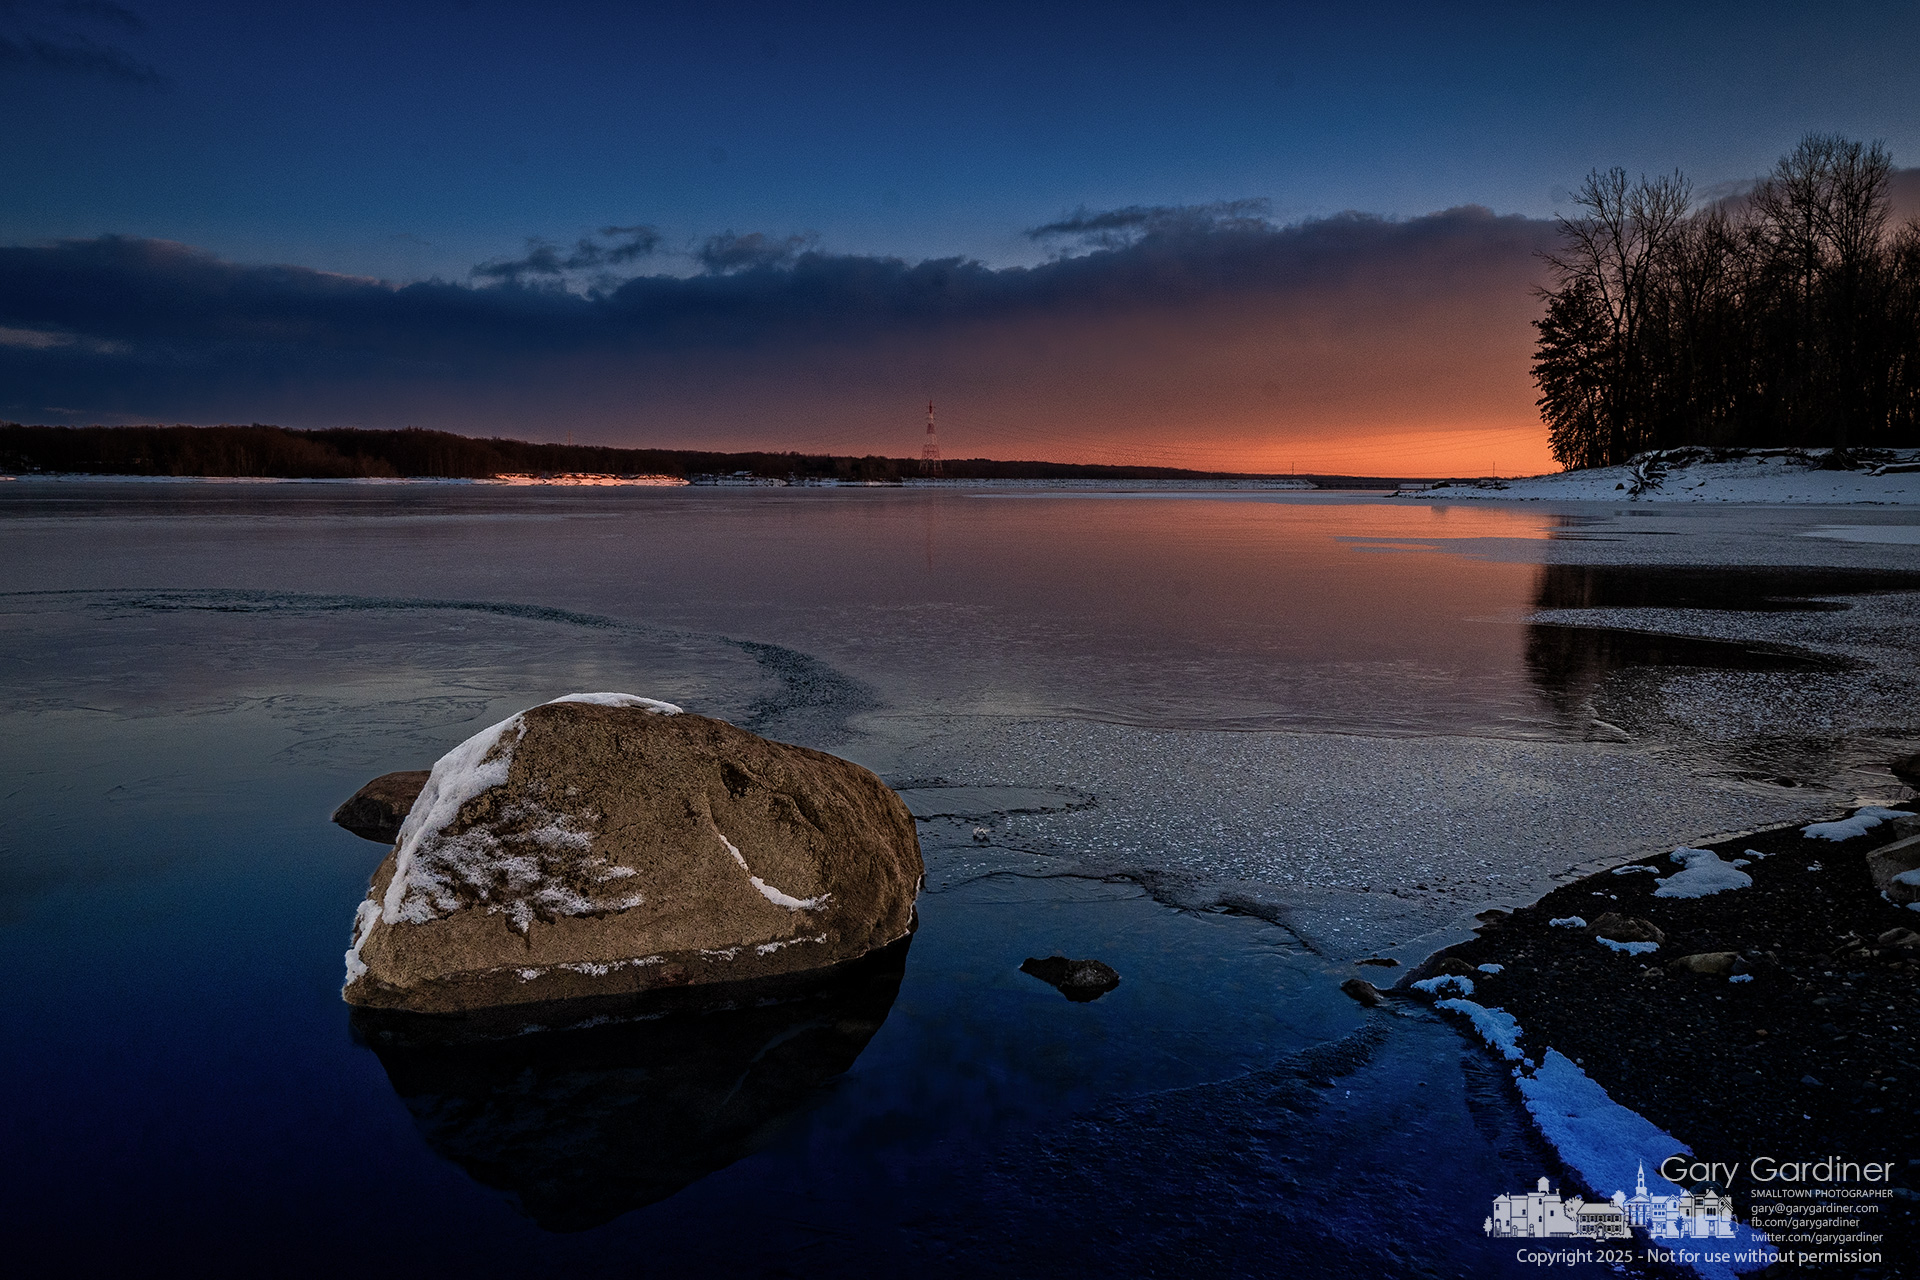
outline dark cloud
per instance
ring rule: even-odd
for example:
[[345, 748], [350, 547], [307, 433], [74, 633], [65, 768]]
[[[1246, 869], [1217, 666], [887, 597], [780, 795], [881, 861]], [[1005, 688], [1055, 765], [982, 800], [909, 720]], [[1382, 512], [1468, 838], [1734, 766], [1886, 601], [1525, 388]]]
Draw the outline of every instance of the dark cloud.
[[1064, 219], [1028, 230], [1027, 237], [1036, 240], [1068, 238], [1105, 248], [1120, 247], [1146, 235], [1238, 230], [1243, 231], [1271, 230], [1271, 201], [1258, 198], [1198, 205], [1172, 206], [1130, 206], [1122, 209], [1096, 212], [1081, 208]]
[[65, 0], [58, 4], [19, 4], [0, 1], [0, 74], [25, 71], [97, 77], [150, 86], [163, 86], [166, 80], [155, 68], [117, 47], [68, 28], [71, 21], [116, 27], [122, 33], [138, 35], [146, 30], [146, 23], [136, 12], [107, 0]]
[[627, 227], [608, 226], [599, 231], [600, 238], [611, 243], [597, 243], [591, 238], [582, 238], [564, 257], [558, 246], [533, 238], [527, 240], [528, 252], [522, 258], [484, 263], [473, 268], [472, 274], [482, 280], [518, 284], [530, 277], [557, 279], [572, 271], [603, 271], [612, 266], [626, 264], [655, 253], [661, 244], [661, 235], [652, 226], [636, 225]]
[[[1212, 213], [1078, 218], [1090, 232], [1149, 227], [1126, 243], [1023, 267], [821, 253], [804, 238], [732, 235], [708, 241], [694, 276], [644, 275], [585, 292], [528, 287], [586, 254], [542, 245], [474, 285], [433, 281], [401, 285], [292, 267], [241, 265], [174, 243], [115, 237], [0, 248], [0, 417], [35, 422], [61, 404], [96, 419], [422, 425], [539, 437], [550, 424], [613, 442], [912, 449], [890, 439], [903, 405], [958, 395], [971, 423], [1045, 423], [1050, 436], [973, 437], [971, 448], [1004, 456], [1112, 457], [1123, 442], [1218, 431], [1333, 430], [1344, 424], [1536, 422], [1526, 373], [1540, 249], [1553, 243], [1552, 224], [1468, 207], [1401, 221], [1351, 214], [1284, 227], [1215, 206]], [[647, 228], [608, 228], [590, 242], [597, 263], [651, 242]]]
[[606, 248], [604, 260], [611, 264], [624, 263], [653, 254], [661, 245], [661, 236], [655, 228], [647, 225], [636, 225], [627, 227], [611, 226], [602, 228], [599, 233], [602, 237], [620, 242]]
[[758, 232], [743, 234], [728, 231], [708, 238], [696, 252], [695, 257], [709, 272], [717, 273], [787, 266], [818, 241], [817, 235], [809, 234], [775, 238]]
[[157, 86], [165, 84], [165, 78], [153, 67], [137, 60], [118, 49], [80, 36], [64, 35], [46, 35], [29, 32], [12, 35], [0, 34], [0, 73], [10, 68], [69, 74], [94, 75], [135, 84]]

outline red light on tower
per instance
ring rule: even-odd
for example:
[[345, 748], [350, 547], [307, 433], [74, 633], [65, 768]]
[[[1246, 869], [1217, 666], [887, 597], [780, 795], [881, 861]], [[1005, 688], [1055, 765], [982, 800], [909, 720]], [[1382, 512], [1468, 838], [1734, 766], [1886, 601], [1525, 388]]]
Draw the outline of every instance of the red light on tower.
[[927, 412], [926, 434], [921, 457], [921, 473], [928, 475], [942, 475], [941, 457], [935, 432], [934, 403], [929, 401]]

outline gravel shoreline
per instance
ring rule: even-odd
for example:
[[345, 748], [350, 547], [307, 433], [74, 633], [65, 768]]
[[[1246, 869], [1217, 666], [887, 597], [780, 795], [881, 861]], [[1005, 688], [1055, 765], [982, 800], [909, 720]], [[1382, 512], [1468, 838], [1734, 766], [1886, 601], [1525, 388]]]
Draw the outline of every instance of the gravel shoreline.
[[[1752, 885], [1691, 898], [1655, 896], [1659, 882], [1682, 870], [1671, 855], [1652, 856], [1569, 884], [1510, 914], [1488, 913], [1477, 937], [1437, 953], [1400, 981], [1397, 990], [1412, 995], [1411, 982], [1449, 972], [1470, 974], [1476, 1003], [1504, 1009], [1519, 1021], [1530, 1056], [1552, 1047], [1571, 1058], [1615, 1099], [1689, 1145], [1699, 1159], [1748, 1165], [1754, 1158], [1892, 1161], [1894, 1194], [1863, 1228], [1883, 1235], [1880, 1266], [1825, 1268], [1804, 1274], [1876, 1276], [1920, 1275], [1920, 1113], [1912, 1101], [1920, 1083], [1920, 946], [1881, 945], [1881, 938], [1920, 926], [1920, 913], [1893, 905], [1874, 888], [1865, 856], [1893, 839], [1886, 823], [1839, 842], [1807, 836], [1798, 825], [1701, 845], [1751, 878]], [[1634, 953], [1598, 942], [1592, 923], [1609, 914], [1653, 925], [1663, 939]], [[1676, 962], [1682, 958], [1729, 952], [1702, 974]], [[1640, 931], [1617, 923], [1606, 930], [1619, 943]], [[1803, 1274], [1777, 1263], [1768, 1275]]]

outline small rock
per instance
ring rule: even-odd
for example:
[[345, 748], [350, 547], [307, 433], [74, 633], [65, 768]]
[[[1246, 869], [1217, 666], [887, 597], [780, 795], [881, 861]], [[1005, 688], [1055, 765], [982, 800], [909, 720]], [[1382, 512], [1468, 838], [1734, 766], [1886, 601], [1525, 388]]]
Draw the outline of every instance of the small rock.
[[1091, 1002], [1115, 988], [1121, 983], [1119, 974], [1108, 965], [1093, 959], [1071, 960], [1057, 953], [1049, 958], [1027, 958], [1020, 967], [1022, 972], [1032, 975], [1060, 990], [1071, 1002]]
[[1356, 964], [1365, 966], [1398, 967], [1400, 962], [1396, 959], [1381, 957], [1369, 957], [1356, 961]]
[[1920, 752], [1890, 762], [1889, 768], [1894, 775], [1909, 786], [1920, 789]]
[[1370, 1008], [1378, 1006], [1385, 999], [1384, 994], [1368, 981], [1354, 976], [1343, 982], [1340, 989], [1346, 994], [1364, 1006]]
[[1471, 978], [1475, 971], [1472, 967], [1456, 957], [1448, 956], [1429, 967], [1424, 976], [1434, 976], [1453, 975]]
[[1908, 949], [1920, 949], [1920, 933], [1908, 928], [1898, 927], [1881, 934], [1876, 940], [1878, 946], [1887, 948]]
[[1609, 912], [1597, 918], [1590, 927], [1589, 932], [1596, 937], [1604, 937], [1619, 942], [1651, 942], [1662, 945], [1666, 940], [1664, 932], [1650, 922], [1640, 918]]
[[1823, 1087], [1822, 1082], [1818, 1079], [1810, 1074], [1802, 1076], [1800, 1083], [1804, 1085], [1815, 1087]]
[[397, 839], [398, 832], [413, 804], [430, 777], [430, 770], [409, 770], [383, 774], [364, 785], [334, 811], [330, 820], [356, 835], [369, 840], [390, 845]]
[[1724, 977], [1732, 975], [1740, 958], [1737, 952], [1724, 951], [1720, 952], [1698, 953], [1677, 958], [1668, 964], [1668, 970], [1675, 972], [1688, 972], [1708, 976]]

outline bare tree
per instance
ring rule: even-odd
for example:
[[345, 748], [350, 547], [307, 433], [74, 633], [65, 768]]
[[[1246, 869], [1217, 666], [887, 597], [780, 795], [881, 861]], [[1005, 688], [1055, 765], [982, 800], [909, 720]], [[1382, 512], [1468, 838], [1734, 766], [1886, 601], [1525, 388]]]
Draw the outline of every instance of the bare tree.
[[1608, 457], [1637, 450], [1648, 429], [1644, 410], [1647, 397], [1640, 339], [1652, 282], [1661, 270], [1690, 205], [1690, 186], [1681, 174], [1630, 183], [1623, 169], [1591, 172], [1574, 198], [1581, 215], [1559, 219], [1564, 248], [1544, 256], [1555, 274], [1557, 288], [1546, 290], [1548, 300], [1563, 296], [1569, 301], [1555, 323], [1560, 340], [1577, 333], [1588, 358], [1599, 363], [1597, 388], [1591, 372], [1563, 389], [1541, 386], [1551, 425], [1563, 391], [1571, 397], [1566, 407], [1591, 417], [1585, 429], [1597, 437], [1577, 451], [1586, 456], [1598, 451]]
[[1591, 173], [1575, 197], [1579, 214], [1560, 220], [1561, 248], [1545, 256], [1550, 271], [1533, 370], [1554, 456], [1566, 467], [1617, 463], [1645, 449], [1689, 443], [1837, 445], [1920, 443], [1920, 223], [1890, 234], [1887, 192], [1892, 160], [1883, 146], [1809, 134], [1745, 200], [1690, 211], [1690, 189], [1683, 175], [1631, 181], [1621, 169]]

